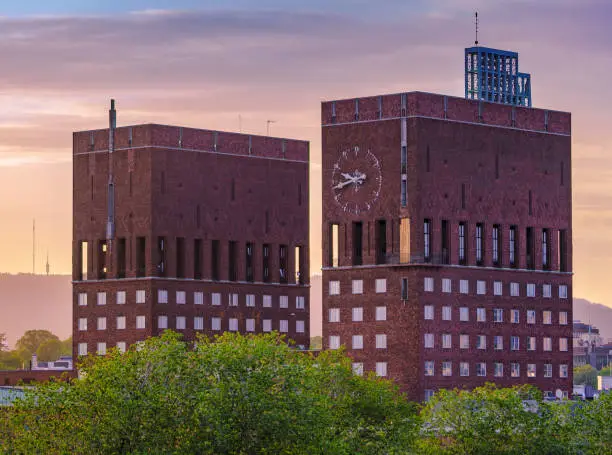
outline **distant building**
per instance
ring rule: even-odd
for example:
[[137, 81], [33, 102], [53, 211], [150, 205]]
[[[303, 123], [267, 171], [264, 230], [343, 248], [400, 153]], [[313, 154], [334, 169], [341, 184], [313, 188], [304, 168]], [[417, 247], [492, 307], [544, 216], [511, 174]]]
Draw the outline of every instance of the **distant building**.
[[73, 365], [72, 356], [61, 356], [58, 360], [54, 361], [44, 362], [38, 361], [36, 354], [32, 354], [32, 359], [31, 370], [35, 371], [42, 370], [52, 370], [57, 371], [68, 370], [72, 370]]
[[612, 376], [598, 376], [598, 383], [597, 390], [600, 391], [608, 391], [612, 390]]
[[592, 355], [597, 347], [601, 346], [603, 341], [598, 328], [592, 325], [583, 323], [576, 319], [573, 323], [573, 366], [576, 367], [590, 364], [594, 367], [596, 363], [594, 354]]

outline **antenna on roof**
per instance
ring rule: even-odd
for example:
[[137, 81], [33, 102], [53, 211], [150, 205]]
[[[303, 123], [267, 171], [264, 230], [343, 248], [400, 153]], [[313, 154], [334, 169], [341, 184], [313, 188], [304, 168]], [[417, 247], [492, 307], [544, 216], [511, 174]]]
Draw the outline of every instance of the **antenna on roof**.
[[275, 123], [277, 121], [273, 120], [267, 120], [267, 136], [271, 135], [270, 134], [270, 125], [271, 123]]
[[475, 45], [478, 46], [478, 14], [476, 10], [475, 15]]

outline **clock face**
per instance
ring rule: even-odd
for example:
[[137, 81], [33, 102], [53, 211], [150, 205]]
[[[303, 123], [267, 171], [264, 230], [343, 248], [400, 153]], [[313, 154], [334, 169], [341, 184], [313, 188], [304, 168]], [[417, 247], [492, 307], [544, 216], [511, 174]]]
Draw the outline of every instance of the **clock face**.
[[333, 168], [331, 184], [336, 202], [347, 212], [357, 215], [368, 211], [372, 208], [379, 196], [382, 183], [382, 176], [380, 163], [378, 159], [370, 150], [364, 151], [357, 147], [343, 151]]

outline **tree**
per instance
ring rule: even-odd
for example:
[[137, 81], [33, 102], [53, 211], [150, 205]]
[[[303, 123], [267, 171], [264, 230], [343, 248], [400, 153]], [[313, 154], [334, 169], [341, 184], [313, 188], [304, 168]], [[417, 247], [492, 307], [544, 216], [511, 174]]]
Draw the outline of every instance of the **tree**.
[[154, 452], [161, 454], [307, 454], [396, 454], [410, 452], [418, 429], [416, 407], [407, 401], [389, 381], [353, 375], [350, 358], [338, 351], [322, 352], [317, 356], [292, 349], [276, 334], [244, 336], [227, 332], [213, 341], [200, 337], [193, 349], [176, 334], [168, 331], [157, 338], [152, 338], [123, 354], [112, 348], [105, 357], [88, 356], [80, 366], [83, 377], [70, 383], [52, 382], [27, 391], [25, 400], [15, 404], [5, 432], [12, 435], [5, 444], [7, 453], [141, 454]]
[[4, 352], [4, 351], [8, 350], [7, 338], [5, 333], [0, 333], [0, 352]]
[[72, 356], [72, 337], [70, 337], [63, 341], [62, 342], [62, 346], [61, 355], [64, 356]]
[[49, 339], [41, 344], [38, 348], [36, 352], [38, 361], [48, 362], [51, 361], [56, 361], [62, 355], [63, 343], [58, 339]]
[[582, 365], [574, 368], [573, 379], [574, 384], [581, 385], [589, 385], [597, 388], [597, 380], [598, 370], [590, 365]]
[[598, 374], [600, 376], [608, 376], [612, 375], [612, 368], [609, 366], [601, 369]]
[[31, 359], [32, 354], [36, 353], [41, 344], [52, 339], [59, 340], [57, 336], [46, 330], [28, 330], [16, 343], [15, 347], [23, 361], [26, 362]]
[[311, 337], [310, 344], [310, 349], [322, 349], [323, 344], [322, 341], [322, 336], [313, 336], [315, 337]]

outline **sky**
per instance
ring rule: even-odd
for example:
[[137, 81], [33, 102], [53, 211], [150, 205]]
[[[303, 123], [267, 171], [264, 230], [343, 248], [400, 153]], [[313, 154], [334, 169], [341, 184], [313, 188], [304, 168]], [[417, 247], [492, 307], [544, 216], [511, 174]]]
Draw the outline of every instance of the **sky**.
[[36, 269], [41, 272], [48, 252], [52, 273], [71, 273], [71, 131], [106, 127], [109, 98], [117, 99], [118, 125], [152, 122], [237, 131], [240, 115], [243, 133], [266, 134], [266, 120], [272, 119], [271, 135], [311, 140], [311, 225], [312, 273], [320, 267], [320, 101], [414, 90], [463, 96], [463, 49], [474, 40], [473, 11], [479, 10], [481, 45], [519, 51], [521, 70], [532, 74], [533, 106], [573, 112], [573, 159], [574, 295], [612, 306], [612, 288], [608, 285], [612, 238], [612, 156], [609, 152], [612, 111], [612, 88], [608, 82], [612, 67], [611, 2], [598, 0], [462, 0], [353, 0], [246, 0], [202, 1], [192, 0], [0, 1], [0, 272], [30, 272], [32, 268], [32, 219], [37, 218]]

